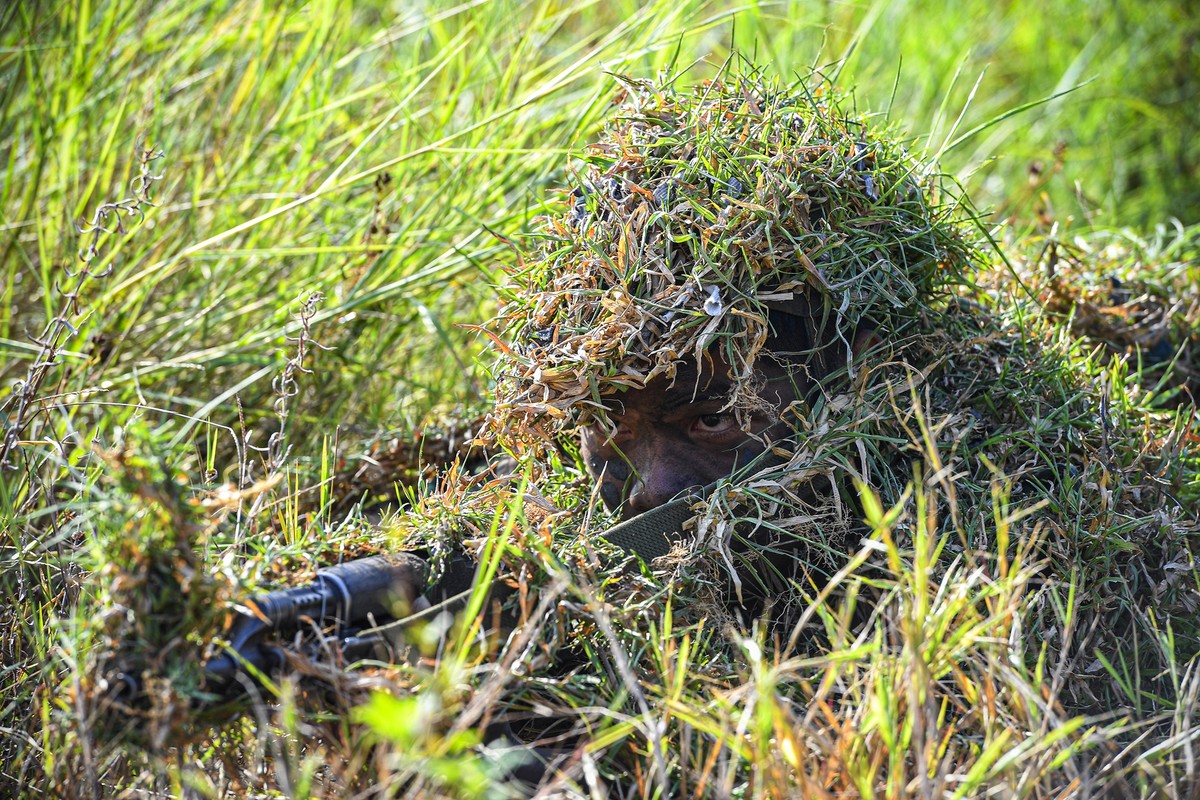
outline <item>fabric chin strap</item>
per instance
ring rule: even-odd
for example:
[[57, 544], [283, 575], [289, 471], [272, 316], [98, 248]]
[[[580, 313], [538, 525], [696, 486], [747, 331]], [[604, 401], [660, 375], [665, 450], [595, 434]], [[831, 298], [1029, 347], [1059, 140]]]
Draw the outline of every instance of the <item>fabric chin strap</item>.
[[[678, 499], [635, 516], [611, 528], [602, 534], [603, 538], [621, 549], [635, 554], [647, 562], [668, 554], [673, 545], [685, 538], [684, 524], [694, 515], [690, 507], [699, 499], [693, 496]], [[715, 484], [703, 490], [702, 495], [706, 497]]]
[[[647, 562], [668, 554], [674, 544], [684, 540], [689, 534], [684, 528], [685, 523], [694, 516], [692, 506], [709, 496], [722, 481], [717, 481], [686, 497], [682, 497], [628, 519], [602, 533], [602, 538], [625, 551], [635, 554]], [[770, 467], [782, 465], [787, 459], [770, 449], [766, 454], [755, 460], [741, 474], [748, 476]]]

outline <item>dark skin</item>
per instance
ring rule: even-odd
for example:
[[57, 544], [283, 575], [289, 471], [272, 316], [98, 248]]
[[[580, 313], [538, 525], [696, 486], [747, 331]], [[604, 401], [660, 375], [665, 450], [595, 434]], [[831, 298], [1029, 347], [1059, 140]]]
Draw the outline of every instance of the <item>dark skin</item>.
[[742, 428], [736, 415], [728, 405], [733, 386], [724, 363], [710, 360], [700, 372], [693, 367], [680, 368], [673, 382], [659, 377], [641, 389], [628, 390], [605, 401], [610, 428], [597, 423], [582, 430], [581, 450], [587, 469], [599, 485], [599, 494], [606, 507], [629, 518], [731, 474], [734, 470], [761, 454], [772, 439], [781, 438], [791, 430], [779, 420], [781, 413], [807, 389], [803, 369], [788, 369], [769, 360], [758, 371], [762, 406], [750, 414], [748, 430]]
[[[809, 394], [814, 384], [804, 366], [777, 361], [769, 355], [761, 359], [755, 374], [763, 386], [758, 393], [764, 404], [750, 415], [748, 430], [742, 428], [734, 411], [727, 407], [733, 386], [726, 363], [709, 357], [698, 371], [694, 366], [680, 367], [673, 381], [659, 377], [640, 389], [631, 389], [605, 400], [609, 426], [594, 424], [582, 430], [581, 451], [588, 472], [597, 483], [603, 504], [626, 519], [728, 476], [763, 452], [771, 441], [781, 439], [793, 431], [780, 417], [789, 404]], [[863, 325], [853, 338], [850, 351], [858, 356], [883, 342], [873, 327]]]

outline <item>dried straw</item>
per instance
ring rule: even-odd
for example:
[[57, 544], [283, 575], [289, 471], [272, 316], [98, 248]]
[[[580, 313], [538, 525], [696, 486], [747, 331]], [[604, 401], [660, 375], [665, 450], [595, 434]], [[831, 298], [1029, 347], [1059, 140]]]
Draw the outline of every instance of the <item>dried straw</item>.
[[559, 428], [565, 420], [585, 421], [601, 411], [601, 398], [627, 387], [640, 387], [659, 375], [673, 378], [679, 363], [719, 355], [729, 365], [737, 403], [746, 399], [755, 363], [769, 335], [768, 307], [783, 307], [810, 317], [821, 336], [816, 349], [847, 338], [863, 318], [898, 329], [939, 286], [960, 281], [972, 253], [961, 232], [969, 210], [945, 189], [942, 177], [907, 154], [895, 137], [846, 112], [844, 96], [816, 77], [783, 86], [729, 65], [718, 78], [682, 91], [669, 76], [655, 84], [621, 78], [619, 104], [596, 142], [587, 147], [561, 201], [539, 220], [509, 286], [498, 322], [504, 351], [497, 372], [500, 416], [509, 432]]

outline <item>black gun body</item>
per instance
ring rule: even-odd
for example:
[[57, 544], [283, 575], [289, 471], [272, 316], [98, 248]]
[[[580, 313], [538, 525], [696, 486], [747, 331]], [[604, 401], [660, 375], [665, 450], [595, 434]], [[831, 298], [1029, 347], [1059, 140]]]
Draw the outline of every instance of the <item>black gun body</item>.
[[206, 679], [215, 689], [228, 684], [248, 667], [264, 673], [275, 672], [284, 665], [285, 655], [282, 647], [263, 642], [264, 637], [272, 633], [284, 633], [310, 626], [338, 638], [346, 637], [351, 629], [367, 627], [395, 618], [400, 609], [407, 613], [426, 589], [428, 569], [424, 560], [412, 553], [381, 555], [350, 561], [321, 570], [310, 584], [275, 591], [251, 599], [230, 628], [228, 651], [205, 664]]

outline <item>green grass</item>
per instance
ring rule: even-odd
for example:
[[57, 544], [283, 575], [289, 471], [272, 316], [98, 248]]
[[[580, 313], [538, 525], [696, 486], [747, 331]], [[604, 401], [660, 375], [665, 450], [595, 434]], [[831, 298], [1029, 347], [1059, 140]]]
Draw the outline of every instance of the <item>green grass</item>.
[[[270, 3], [8, 3], [0, 12], [0, 363], [8, 465], [0, 474], [0, 788], [18, 796], [346, 796], [353, 792], [468, 797], [504, 790], [503, 774], [474, 755], [482, 718], [547, 711], [589, 731], [588, 753], [574, 779], [584, 794], [602, 782], [636, 796], [961, 796], [1180, 795], [1195, 788], [1188, 742], [1196, 733], [1194, 513], [1200, 494], [1196, 392], [1200, 223], [1198, 18], [1187, 3], [886, 3], [546, 2], [273, 4]], [[550, 501], [574, 513], [554, 518], [515, 487], [426, 497], [383, 531], [344, 511], [369, 444], [406, 436], [437, 412], [468, 416], [487, 406], [486, 340], [469, 328], [496, 313], [494, 285], [517, 258], [510, 244], [577, 163], [568, 156], [593, 138], [615, 91], [606, 70], [647, 78], [673, 63], [695, 81], [713, 73], [733, 47], [783, 77], [815, 67], [855, 90], [856, 105], [911, 133], [906, 146], [961, 181], [1003, 246], [972, 299], [1006, 335], [960, 323], [957, 353], [918, 395], [931, 427], [903, 416], [912, 436], [869, 423], [823, 443], [822, 458], [846, 460], [843, 445], [900, 450], [902, 464], [864, 495], [863, 547], [850, 546], [832, 584], [815, 587], [796, 641], [721, 623], [721, 565], [701, 559], [685, 577], [611, 575], [573, 532], [588, 494], [573, 462], [524, 467]], [[548, 604], [523, 627], [529, 647], [506, 647], [457, 630], [439, 662], [358, 670], [325, 691], [287, 680], [245, 716], [191, 708], [202, 656], [236, 595], [432, 531], [450, 540], [486, 534], [505, 565], [528, 564], [530, 589]], [[1144, 324], [1185, 349], [1172, 373], [1127, 350], [1107, 276], [1122, 278]], [[100, 701], [102, 676], [132, 662], [162, 676], [142, 717], [116, 715]], [[955, 402], [967, 396], [995, 428], [973, 429]], [[419, 707], [424, 727], [395, 723]]]

